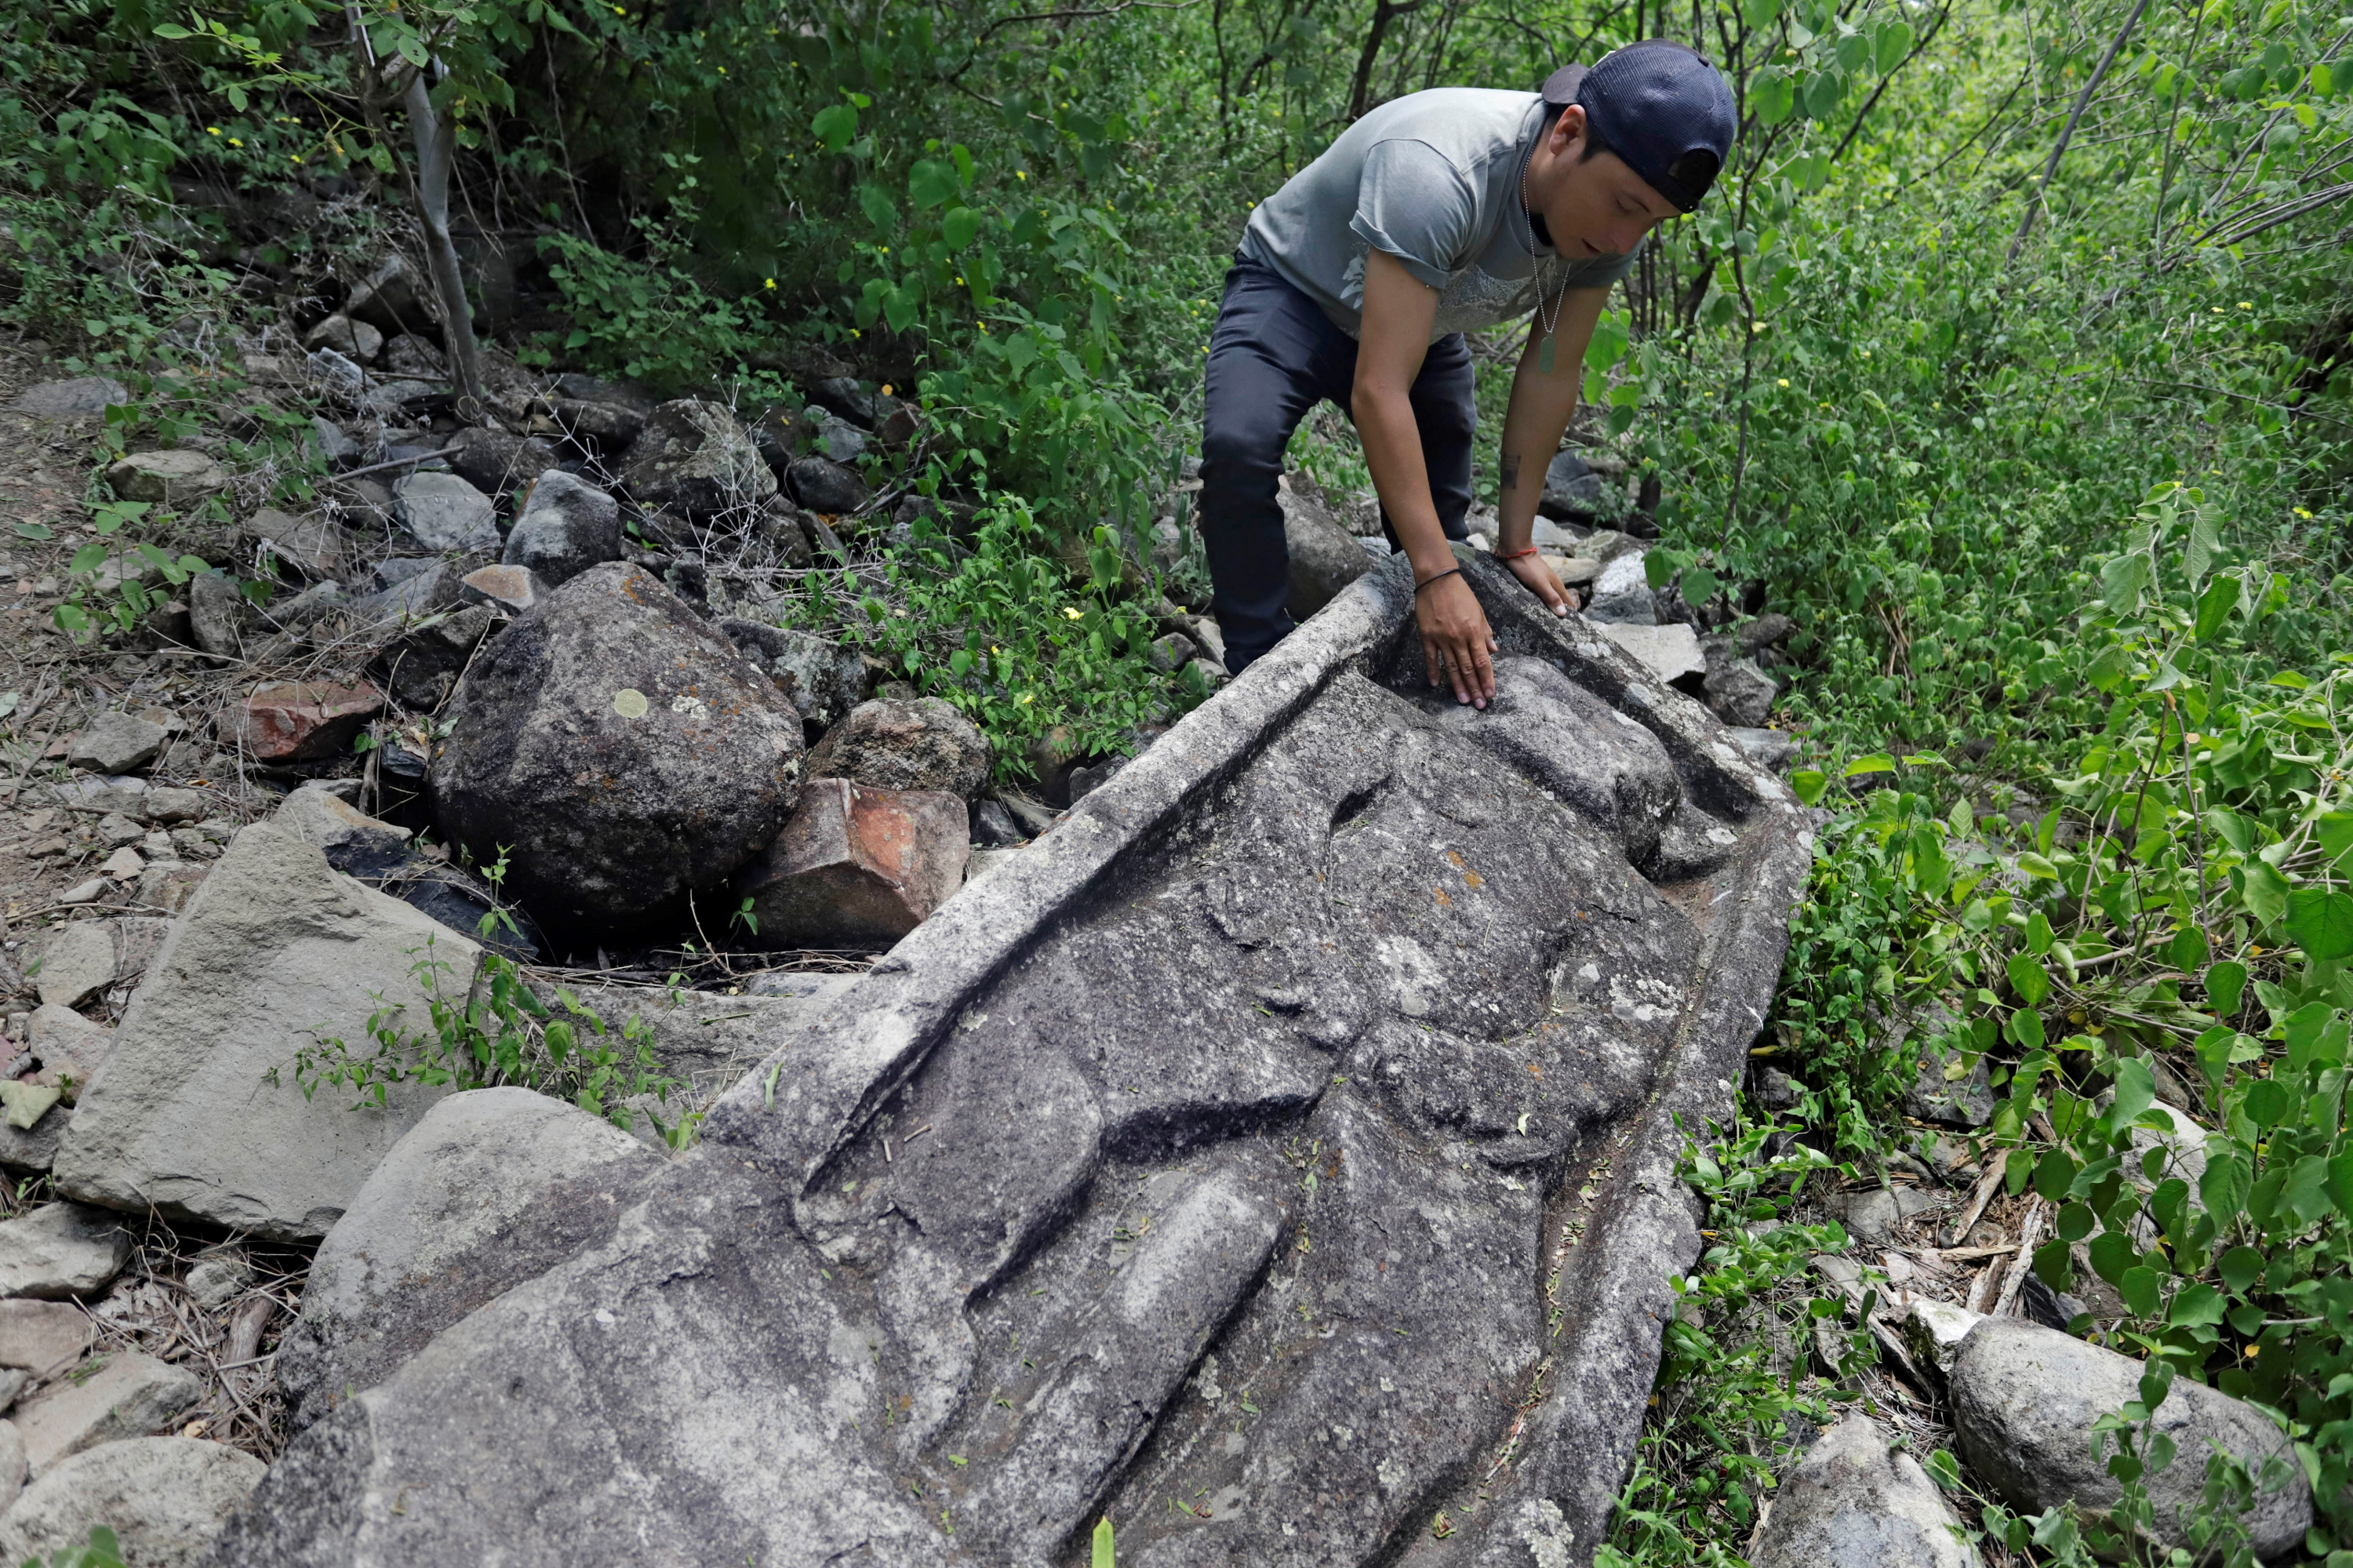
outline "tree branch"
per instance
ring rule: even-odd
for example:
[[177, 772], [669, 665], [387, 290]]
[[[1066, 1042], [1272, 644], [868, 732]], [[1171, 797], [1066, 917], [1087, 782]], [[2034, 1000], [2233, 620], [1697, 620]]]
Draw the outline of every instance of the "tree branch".
[[2012, 263], [2027, 238], [2053, 177], [2081, 117], [2113, 61], [2146, 8], [2148, 0], [2136, 0], [2131, 12], [2110, 42], [2079, 95], [2056, 142], [2005, 257], [2004, 269]]

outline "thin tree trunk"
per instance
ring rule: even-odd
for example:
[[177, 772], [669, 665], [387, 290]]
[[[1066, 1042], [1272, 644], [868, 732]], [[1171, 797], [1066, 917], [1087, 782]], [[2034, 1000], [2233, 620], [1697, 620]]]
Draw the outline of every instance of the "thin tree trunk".
[[439, 297], [446, 343], [459, 385], [461, 415], [470, 419], [480, 417], [482, 410], [480, 357], [459, 260], [448, 228], [448, 193], [454, 147], [452, 129], [443, 124], [431, 103], [424, 69], [412, 73], [405, 99], [417, 154], [417, 197], [426, 233], [427, 257]]
[[2036, 216], [2043, 203], [2049, 186], [2080, 119], [2114, 59], [2145, 10], [2148, 0], [2137, 0], [2131, 11], [2106, 48], [2075, 101], [2055, 143], [2006, 255], [2005, 269], [2013, 262], [2030, 233]]
[[1350, 122], [1362, 117], [1371, 106], [1368, 102], [1374, 67], [1388, 27], [1395, 19], [1419, 10], [1425, 0], [1405, 0], [1404, 4], [1392, 5], [1389, 0], [1377, 0], [1375, 11], [1356, 68], [1347, 114]]

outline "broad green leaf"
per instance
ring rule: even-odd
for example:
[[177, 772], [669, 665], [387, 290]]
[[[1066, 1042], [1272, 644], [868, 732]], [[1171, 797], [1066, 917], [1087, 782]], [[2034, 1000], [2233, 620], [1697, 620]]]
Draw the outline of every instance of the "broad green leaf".
[[2118, 1227], [2103, 1231], [2087, 1244], [2087, 1254], [2094, 1273], [2113, 1286], [2120, 1284], [2126, 1273], [2138, 1265], [2139, 1255], [2126, 1233]]
[[861, 210], [875, 228], [887, 233], [896, 228], [899, 215], [889, 196], [879, 185], [865, 184], [859, 187], [857, 194]]
[[2041, 854], [2031, 852], [2023, 852], [2015, 858], [2017, 868], [2031, 876], [2044, 880], [2059, 881], [2059, 873], [2054, 863]]
[[2316, 836], [2330, 862], [2341, 863], [2353, 853], [2353, 810], [2333, 810], [2322, 813], [2315, 824]]
[[1714, 573], [1703, 567], [1690, 567], [1683, 573], [1680, 581], [1680, 590], [1686, 605], [1704, 606], [1715, 597], [1720, 586]]
[[2024, 937], [2028, 950], [2038, 958], [2048, 955], [2053, 944], [2054, 935], [2047, 915], [2039, 908], [2030, 916]]
[[832, 105], [819, 111], [812, 120], [811, 130], [828, 151], [838, 152], [848, 148], [857, 133], [858, 111], [849, 103]]
[[80, 547], [70, 559], [68, 569], [70, 574], [80, 575], [96, 571], [108, 559], [109, 548], [103, 543], [93, 542]]
[[1818, 805], [1826, 790], [1829, 780], [1825, 773], [1818, 769], [1799, 769], [1791, 774], [1790, 782], [1793, 790], [1802, 803], [1810, 807]]
[[2079, 1167], [2064, 1149], [2052, 1149], [2045, 1153], [2035, 1164], [2032, 1180], [2035, 1191], [2045, 1199], [2056, 1202], [2064, 1199], [2073, 1181]]
[[2232, 611], [2239, 603], [2242, 585], [2234, 576], [2223, 573], [2206, 586], [2197, 599], [2194, 630], [2195, 638], [2201, 643], [2213, 641], [2227, 624]]
[[2299, 1073], [2315, 1059], [2324, 1035], [2336, 1015], [2335, 1010], [2327, 1003], [2314, 1002], [2297, 1010], [2286, 1022], [2284, 1032], [2285, 1054], [2289, 1070]]
[[2238, 878], [2242, 885], [2242, 896], [2250, 913], [2266, 927], [2278, 924], [2287, 914], [2290, 885], [2277, 870], [2259, 859], [2248, 861], [2240, 870]]
[[918, 159], [910, 168], [908, 185], [909, 198], [917, 209], [925, 209], [942, 205], [957, 194], [957, 182], [953, 165], [932, 159]]
[[2127, 1308], [2137, 1317], [2154, 1318], [2159, 1307], [2162, 1276], [2155, 1269], [2145, 1265], [2127, 1269], [2116, 1283]]
[[1873, 754], [1856, 758], [1848, 764], [1842, 773], [1842, 777], [1851, 778], [1894, 771], [1896, 766], [1893, 758], [1885, 754]]
[[1913, 28], [1903, 21], [1889, 21], [1882, 24], [1876, 31], [1874, 41], [1874, 66], [1883, 77], [1896, 69], [1912, 49], [1915, 37]]
[[2285, 1085], [2271, 1079], [2262, 1079], [2250, 1086], [2243, 1103], [2247, 1115], [2260, 1128], [2267, 1129], [2279, 1124], [2294, 1107], [2294, 1096]]
[[2175, 1297], [2168, 1314], [2168, 1322], [2175, 1328], [2221, 1324], [2226, 1304], [2221, 1294], [2205, 1283], [2194, 1283], [2186, 1287]]
[[2184, 572], [2193, 592], [2208, 575], [2221, 546], [2211, 519], [2201, 511], [2194, 519], [2184, 549]]
[[976, 236], [984, 221], [982, 214], [968, 207], [956, 207], [949, 209], [942, 218], [942, 236], [952, 251], [960, 252], [966, 249]]
[[1794, 79], [1778, 68], [1768, 68], [1773, 74], [1760, 71], [1753, 82], [1750, 100], [1759, 122], [1770, 126], [1788, 121], [1796, 109], [1797, 85]]
[[2328, 1192], [2328, 1169], [2321, 1155], [2309, 1155], [2300, 1158], [2290, 1170], [2279, 1199], [2279, 1206], [2293, 1214], [2299, 1228], [2310, 1227], [2335, 1206]]
[[1113, 1526], [1108, 1517], [1104, 1516], [1100, 1520], [1092, 1534], [1091, 1554], [1091, 1568], [1115, 1568], [1114, 1535]]
[[1624, 357], [1630, 340], [1630, 331], [1628, 320], [1621, 313], [1606, 313], [1597, 321], [1585, 355], [1585, 363], [1592, 369], [1605, 371], [1615, 366]]
[[2066, 1240], [2055, 1238], [2038, 1246], [2032, 1254], [2031, 1263], [2034, 1273], [2055, 1291], [2068, 1291], [2073, 1284], [2071, 1245]]
[[2247, 980], [2247, 970], [2244, 965], [2233, 959], [2212, 964], [2205, 972], [2202, 982], [2210, 1005], [2218, 1016], [2228, 1017], [2238, 1012]]
[[2247, 1202], [2251, 1187], [2251, 1172], [2243, 1150], [2234, 1148], [2219, 1150], [2213, 1146], [2221, 1139], [2209, 1139], [2207, 1168], [2197, 1184], [2201, 1205], [2222, 1224], [2240, 1213]]
[[2112, 1130], [2119, 1132], [2127, 1128], [2155, 1102], [2155, 1080], [2147, 1062], [2136, 1058], [2128, 1058], [2116, 1063], [2113, 1099], [2108, 1114], [2108, 1124]]
[[2079, 1201], [2068, 1202], [2061, 1210], [2057, 1222], [2057, 1234], [2063, 1242], [2072, 1243], [2082, 1241], [2090, 1236], [2097, 1224], [2096, 1214], [2088, 1204]]
[[2353, 1145], [2342, 1150], [2329, 1161], [2327, 1181], [2328, 1193], [2339, 1211], [2348, 1218], [2353, 1218]]
[[2021, 952], [2011, 955], [2007, 963], [2007, 972], [2010, 984], [2023, 1004], [2030, 1009], [2039, 1008], [2050, 992], [2049, 978], [2042, 964], [2030, 954]]
[[2312, 960], [2333, 961], [2353, 957], [2353, 895], [2331, 889], [2306, 886], [2290, 889], [2285, 903], [2284, 928], [2288, 936]]
[[2243, 1245], [2230, 1248], [2218, 1262], [2218, 1271], [2232, 1292], [2239, 1295], [2246, 1294], [2262, 1274], [2264, 1261], [2261, 1254], [2252, 1247]]
[[2129, 614], [2137, 609], [2141, 596], [2151, 584], [2150, 562], [2144, 551], [2133, 550], [2111, 558], [2102, 567], [2100, 574], [2103, 598], [2109, 609], [2120, 615]]

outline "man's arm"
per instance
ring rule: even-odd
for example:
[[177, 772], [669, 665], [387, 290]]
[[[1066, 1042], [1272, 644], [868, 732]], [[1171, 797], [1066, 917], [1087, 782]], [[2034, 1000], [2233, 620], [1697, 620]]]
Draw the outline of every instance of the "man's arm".
[[1377, 249], [1367, 253], [1361, 334], [1350, 408], [1378, 494], [1422, 588], [1416, 589], [1417, 611], [1431, 684], [1446, 677], [1460, 701], [1483, 706], [1495, 691], [1490, 657], [1496, 645], [1475, 596], [1460, 575], [1442, 577], [1457, 566], [1437, 514], [1409, 394], [1427, 353], [1439, 296], [1393, 257]]
[[[1540, 311], [1515, 370], [1504, 422], [1499, 465], [1499, 556], [1528, 546], [1546, 471], [1575, 412], [1582, 382], [1585, 352], [1609, 291], [1605, 288], [1569, 291], [1560, 304], [1552, 371], [1540, 368], [1543, 326]], [[1559, 614], [1566, 614], [1570, 605], [1556, 576], [1538, 556], [1527, 555], [1505, 561], [1518, 577]]]

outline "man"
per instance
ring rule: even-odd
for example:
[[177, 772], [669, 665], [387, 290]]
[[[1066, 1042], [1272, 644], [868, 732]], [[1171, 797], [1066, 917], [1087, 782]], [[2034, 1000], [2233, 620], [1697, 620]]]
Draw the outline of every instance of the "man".
[[1395, 100], [1362, 118], [1253, 213], [1229, 277], [1208, 356], [1200, 514], [1229, 668], [1238, 673], [1287, 633], [1287, 553], [1275, 486], [1290, 434], [1314, 402], [1327, 397], [1349, 413], [1359, 433], [1391, 538], [1412, 561], [1419, 626], [1431, 682], [1450, 681], [1459, 701], [1482, 705], [1493, 695], [1493, 636], [1448, 545], [1467, 535], [1475, 413], [1472, 360], [1461, 334], [1529, 312], [1533, 329], [1515, 372], [1501, 443], [1498, 557], [1560, 615], [1570, 604], [1530, 542], [1545, 471], [1577, 407], [1585, 348], [1608, 294], [1653, 225], [1696, 207], [1728, 155], [1736, 119], [1729, 88], [1704, 58], [1674, 42], [1652, 39], [1553, 74], [1539, 93], [1441, 88]]

